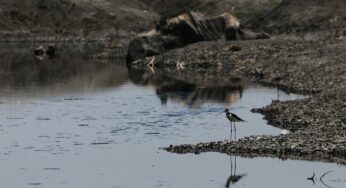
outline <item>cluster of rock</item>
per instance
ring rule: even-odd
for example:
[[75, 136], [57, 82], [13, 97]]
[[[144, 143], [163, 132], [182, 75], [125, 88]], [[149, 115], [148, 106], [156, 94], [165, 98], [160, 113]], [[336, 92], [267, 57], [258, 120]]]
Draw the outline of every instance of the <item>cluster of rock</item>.
[[141, 58], [157, 55], [171, 49], [182, 47], [190, 44], [202, 41], [231, 40], [240, 40], [263, 39], [269, 38], [269, 35], [265, 33], [255, 33], [241, 25], [237, 18], [228, 13], [224, 13], [218, 16], [210, 18], [206, 18], [203, 14], [196, 12], [188, 12], [169, 19], [162, 18], [155, 28], [148, 32], [140, 34], [134, 39], [130, 43], [128, 47], [127, 62], [131, 62]]
[[316, 160], [332, 162], [336, 162], [342, 164], [346, 164], [346, 161], [344, 157], [346, 151], [342, 148], [336, 146], [345, 141], [344, 139], [338, 140], [331, 144], [319, 141], [311, 140], [307, 143], [303, 138], [300, 140], [295, 139], [290, 135], [281, 135], [277, 137], [262, 135], [252, 136], [246, 137], [238, 141], [231, 142], [227, 140], [214, 142], [182, 145], [174, 146], [171, 145], [163, 149], [170, 152], [182, 154], [185, 153], [193, 153], [198, 154], [202, 152], [219, 152], [229, 154], [236, 154], [243, 157], [258, 157], [262, 156], [269, 157], [278, 157], [284, 159], [288, 158], [292, 159], [307, 160]]

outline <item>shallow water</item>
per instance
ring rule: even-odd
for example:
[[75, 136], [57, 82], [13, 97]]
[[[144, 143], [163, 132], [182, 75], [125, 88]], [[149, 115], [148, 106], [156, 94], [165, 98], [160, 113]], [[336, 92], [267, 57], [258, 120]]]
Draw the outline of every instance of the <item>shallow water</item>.
[[[130, 72], [120, 63], [85, 59], [81, 51], [76, 51], [50, 59], [46, 58], [42, 61], [28, 55], [28, 47], [3, 52], [0, 70], [0, 165], [1, 187], [163, 187], [224, 187], [231, 172], [246, 175], [231, 187], [325, 187], [323, 183], [333, 187], [346, 187], [345, 167], [330, 163], [313, 162], [258, 158], [251, 159], [231, 156], [232, 164], [228, 155], [216, 153], [190, 154], [180, 155], [168, 153], [158, 148], [171, 145], [229, 139], [230, 130], [229, 124], [222, 111], [227, 107], [248, 122], [237, 124], [237, 137], [262, 134], [278, 135], [281, 130], [267, 125], [262, 115], [251, 113], [250, 109], [267, 105], [273, 100], [291, 100], [303, 97], [298, 95], [289, 95], [277, 90], [241, 81], [218, 84], [200, 84], [198, 75], [192, 80], [177, 79], [165, 74]], [[336, 171], [324, 177], [324, 182], [316, 181], [316, 185], [305, 179], [315, 172], [317, 177], [330, 170]]]

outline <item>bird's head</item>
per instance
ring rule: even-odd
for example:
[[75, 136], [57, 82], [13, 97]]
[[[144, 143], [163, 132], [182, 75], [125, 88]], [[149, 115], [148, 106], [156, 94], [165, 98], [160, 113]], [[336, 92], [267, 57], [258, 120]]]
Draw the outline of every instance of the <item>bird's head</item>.
[[223, 111], [226, 113], [230, 112], [229, 111], [229, 109], [227, 108]]

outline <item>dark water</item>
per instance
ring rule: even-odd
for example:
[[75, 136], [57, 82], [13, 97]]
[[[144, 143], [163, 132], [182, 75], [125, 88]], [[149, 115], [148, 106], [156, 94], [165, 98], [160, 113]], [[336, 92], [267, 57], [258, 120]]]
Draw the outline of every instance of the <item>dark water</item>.
[[[174, 144], [193, 143], [229, 139], [230, 126], [222, 112], [225, 107], [230, 107], [234, 113], [248, 121], [237, 126], [237, 138], [252, 135], [267, 134], [278, 135], [281, 130], [268, 125], [260, 114], [251, 113], [250, 109], [267, 105], [273, 100], [291, 100], [303, 97], [298, 95], [289, 95], [272, 88], [268, 88], [235, 79], [211, 84], [201, 76], [195, 75], [189, 79], [160, 72], [140, 71], [128, 70], [122, 62], [98, 61], [85, 58], [86, 47], [67, 50], [53, 58], [46, 57], [42, 60], [33, 57], [30, 52], [30, 47], [3, 48], [0, 52], [1, 57], [0, 72], [0, 187], [122, 187], [126, 188], [141, 187], [225, 187], [230, 174], [244, 175], [233, 187], [346, 187], [346, 167], [330, 163], [283, 160], [268, 158], [243, 158], [216, 153], [192, 154], [180, 155], [168, 153], [158, 148]], [[330, 170], [336, 171], [324, 177], [324, 182], [316, 181], [315, 185], [306, 179], [315, 171], [317, 177]]]

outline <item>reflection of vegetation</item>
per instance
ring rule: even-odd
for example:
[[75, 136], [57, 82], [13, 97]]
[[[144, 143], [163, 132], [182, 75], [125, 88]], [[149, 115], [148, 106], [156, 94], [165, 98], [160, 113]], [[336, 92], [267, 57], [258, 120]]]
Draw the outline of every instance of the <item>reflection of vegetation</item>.
[[[242, 92], [244, 87], [241, 81], [239, 80], [222, 84], [212, 83], [206, 82], [204, 76], [196, 74], [188, 76], [189, 80], [180, 79], [177, 75], [169, 76], [165, 73], [161, 72], [157, 72], [154, 74], [148, 71], [135, 69], [129, 69], [129, 76], [130, 80], [139, 85], [148, 86], [152, 86], [156, 88], [156, 93], [164, 105], [169, 100], [181, 102], [189, 106], [199, 106], [208, 101], [231, 104], [240, 99], [242, 95]], [[199, 80], [203, 80], [204, 84], [200, 84]]]

